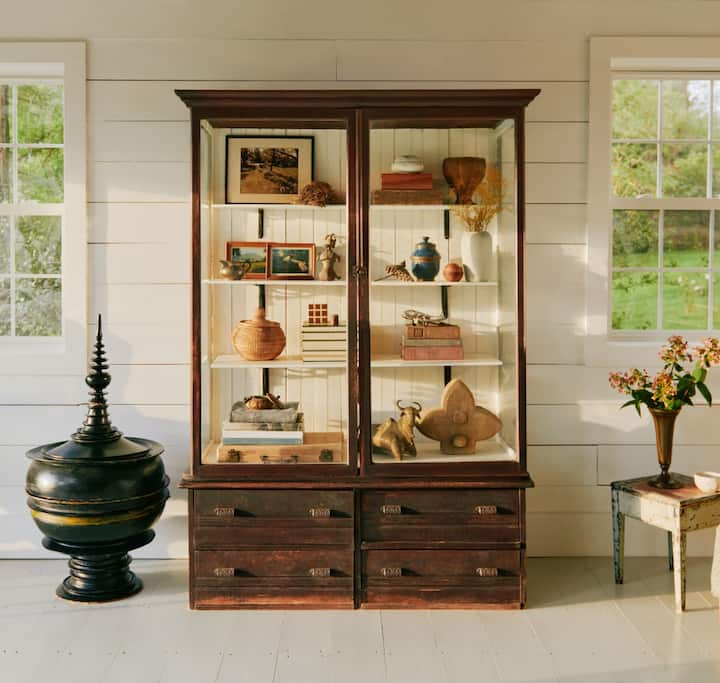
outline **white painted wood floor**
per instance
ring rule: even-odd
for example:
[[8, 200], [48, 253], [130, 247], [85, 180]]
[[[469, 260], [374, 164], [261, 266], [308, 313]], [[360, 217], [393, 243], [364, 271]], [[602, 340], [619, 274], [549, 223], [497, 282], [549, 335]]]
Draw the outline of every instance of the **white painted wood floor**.
[[185, 561], [136, 561], [133, 566], [145, 580], [145, 590], [133, 599], [101, 606], [72, 605], [54, 597], [54, 586], [64, 575], [64, 563], [53, 561], [0, 561], [0, 683], [20, 683], [50, 679], [55, 683], [153, 683], [157, 682], [228, 683], [447, 683], [462, 682], [487, 683], [517, 681], [597, 683], [605, 682], [662, 683], [666, 681], [700, 683], [720, 681], [720, 624], [716, 602], [709, 592], [710, 560], [688, 559], [688, 613], [678, 616], [673, 613], [672, 578], [661, 558], [627, 558], [625, 586], [614, 586], [609, 558], [561, 558], [529, 560], [529, 608], [521, 612], [450, 611], [192, 612], [187, 609]]

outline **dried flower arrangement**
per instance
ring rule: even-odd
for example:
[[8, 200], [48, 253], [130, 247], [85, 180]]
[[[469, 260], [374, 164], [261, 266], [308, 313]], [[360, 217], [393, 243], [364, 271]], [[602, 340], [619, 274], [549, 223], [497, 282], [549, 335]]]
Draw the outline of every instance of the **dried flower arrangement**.
[[[690, 350], [688, 341], [680, 336], [670, 336], [667, 345], [661, 348], [659, 355], [664, 364], [663, 369], [651, 378], [647, 371], [634, 368], [625, 373], [611, 372], [608, 379], [611, 387], [621, 393], [633, 397], [622, 406], [634, 405], [639, 415], [641, 403], [645, 405], [651, 410], [678, 411], [685, 405], [693, 405], [692, 399], [697, 390], [708, 404], [712, 405], [712, 396], [705, 382], [708, 369], [720, 364], [720, 341], [716, 338], [706, 338], [702, 344]], [[695, 362], [693, 370], [685, 368], [685, 364]]]
[[478, 202], [474, 204], [463, 204], [455, 205], [451, 208], [464, 225], [466, 230], [470, 232], [477, 232], [484, 231], [493, 219], [503, 208], [502, 202], [505, 196], [506, 182], [497, 166], [487, 168], [484, 181], [479, 185], [474, 194], [478, 198]]

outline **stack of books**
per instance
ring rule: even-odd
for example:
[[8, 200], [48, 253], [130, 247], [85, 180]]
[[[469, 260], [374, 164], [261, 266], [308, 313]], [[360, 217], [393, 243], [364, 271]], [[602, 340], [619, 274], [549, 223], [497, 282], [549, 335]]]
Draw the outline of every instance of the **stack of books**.
[[331, 325], [327, 324], [312, 324], [305, 322], [301, 329], [301, 352], [303, 361], [310, 362], [345, 361], [347, 354], [347, 328], [346, 324]]
[[401, 343], [401, 359], [406, 360], [421, 361], [444, 360], [464, 360], [464, 351], [458, 325], [442, 324], [440, 325], [407, 325]]
[[298, 412], [298, 403], [282, 409], [258, 410], [251, 410], [240, 404], [234, 405], [230, 416], [230, 420], [223, 422], [222, 435], [222, 446], [257, 445], [303, 445], [303, 438], [304, 426], [303, 413]]
[[391, 173], [381, 173], [381, 190], [433, 190], [433, 185], [432, 174], [425, 172], [391, 172]]

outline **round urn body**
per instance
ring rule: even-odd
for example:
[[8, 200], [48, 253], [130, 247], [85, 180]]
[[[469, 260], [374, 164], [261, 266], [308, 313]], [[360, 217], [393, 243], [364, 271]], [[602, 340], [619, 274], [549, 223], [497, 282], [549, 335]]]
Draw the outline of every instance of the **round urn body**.
[[286, 344], [286, 337], [279, 323], [265, 319], [265, 309], [258, 307], [252, 320], [244, 320], [239, 322], [233, 331], [232, 342], [235, 349], [244, 359], [252, 361], [274, 360], [284, 349]]

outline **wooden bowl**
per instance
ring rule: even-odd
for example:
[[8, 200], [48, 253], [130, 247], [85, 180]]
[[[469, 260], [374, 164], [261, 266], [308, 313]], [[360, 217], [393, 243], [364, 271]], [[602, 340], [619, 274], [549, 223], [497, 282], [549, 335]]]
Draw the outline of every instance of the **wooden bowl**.
[[485, 177], [486, 167], [486, 159], [478, 157], [448, 157], [443, 162], [443, 174], [449, 186], [456, 192], [456, 204], [471, 204], [473, 194]]

